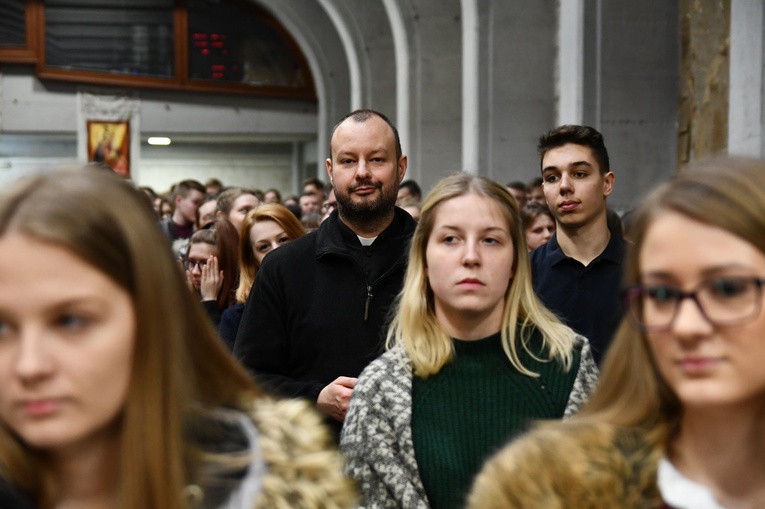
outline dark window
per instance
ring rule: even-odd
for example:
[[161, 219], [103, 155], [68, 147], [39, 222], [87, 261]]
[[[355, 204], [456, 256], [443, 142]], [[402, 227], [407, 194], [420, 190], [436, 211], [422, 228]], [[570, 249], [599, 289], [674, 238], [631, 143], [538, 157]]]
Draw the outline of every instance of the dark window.
[[210, 80], [222, 82], [236, 82], [250, 85], [301, 88], [306, 87], [306, 80], [294, 50], [278, 29], [267, 17], [261, 16], [249, 6], [245, 7], [234, 2], [224, 3], [205, 0], [188, 0], [188, 69], [190, 80]]
[[0, 47], [24, 47], [26, 43], [25, 8], [25, 4], [24, 0], [0, 0], [0, 32]]
[[96, 0], [45, 0], [45, 65], [50, 68], [139, 76], [170, 77], [174, 76], [174, 39], [173, 0], [137, 0], [108, 2]]

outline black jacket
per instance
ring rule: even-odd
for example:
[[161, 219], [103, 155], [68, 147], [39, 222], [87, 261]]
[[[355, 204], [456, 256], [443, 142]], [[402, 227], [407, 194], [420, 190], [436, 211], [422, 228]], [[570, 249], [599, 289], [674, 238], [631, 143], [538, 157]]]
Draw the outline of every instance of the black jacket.
[[286, 397], [303, 397], [315, 401], [323, 388], [339, 376], [357, 377], [366, 365], [382, 353], [391, 305], [402, 287], [409, 244], [416, 224], [408, 213], [397, 208], [393, 222], [369, 247], [362, 247], [356, 235], [341, 222], [336, 211], [317, 230], [266, 255], [259, 270], [245, 308], [235, 343], [234, 354], [265, 388]]

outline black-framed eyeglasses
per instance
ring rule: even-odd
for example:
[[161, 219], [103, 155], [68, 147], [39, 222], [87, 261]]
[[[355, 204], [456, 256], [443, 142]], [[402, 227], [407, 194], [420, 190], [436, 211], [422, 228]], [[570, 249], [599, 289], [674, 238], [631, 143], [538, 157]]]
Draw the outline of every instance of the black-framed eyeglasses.
[[207, 264], [207, 260], [198, 260], [183, 259], [183, 265], [185, 270], [194, 270], [195, 267], [201, 271]]
[[765, 283], [765, 279], [754, 277], [719, 277], [702, 282], [691, 291], [686, 292], [679, 288], [666, 284], [638, 285], [625, 290], [625, 302], [630, 318], [637, 327], [647, 332], [662, 332], [671, 329], [683, 300], [692, 299], [705, 319], [715, 326], [730, 326], [739, 325], [755, 319], [760, 314], [762, 303], [762, 288]]

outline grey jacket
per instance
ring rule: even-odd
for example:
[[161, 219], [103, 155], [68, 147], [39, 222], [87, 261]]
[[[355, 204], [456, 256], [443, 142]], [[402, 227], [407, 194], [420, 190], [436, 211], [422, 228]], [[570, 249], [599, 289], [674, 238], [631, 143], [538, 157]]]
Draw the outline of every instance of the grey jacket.
[[[368, 509], [426, 509], [430, 507], [420, 476], [415, 456], [411, 426], [412, 414], [412, 366], [403, 350], [394, 347], [369, 365], [361, 375], [356, 385], [341, 435], [341, 450], [347, 458], [346, 474], [358, 481], [364, 505]], [[573, 415], [582, 407], [594, 389], [598, 378], [598, 370], [593, 359], [589, 343], [586, 338], [577, 335], [575, 347], [581, 350], [581, 359], [564, 414], [564, 419]]]

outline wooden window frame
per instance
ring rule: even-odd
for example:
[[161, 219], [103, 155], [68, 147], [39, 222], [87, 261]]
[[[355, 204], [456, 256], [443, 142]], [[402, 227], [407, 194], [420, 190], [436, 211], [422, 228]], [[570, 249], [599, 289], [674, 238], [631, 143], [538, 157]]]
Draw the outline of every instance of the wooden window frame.
[[193, 92], [234, 94], [316, 101], [315, 87], [310, 68], [300, 48], [291, 36], [275, 18], [258, 6], [246, 0], [225, 0], [233, 4], [256, 11], [260, 17], [286, 41], [298, 61], [306, 83], [303, 87], [288, 87], [269, 85], [257, 85], [199, 80], [189, 80], [188, 75], [188, 13], [186, 0], [175, 0], [173, 9], [174, 49], [174, 76], [169, 78], [146, 76], [135, 76], [78, 70], [58, 69], [47, 67], [45, 59], [45, 9], [44, 0], [25, 0], [27, 44], [25, 48], [0, 50], [0, 62], [32, 63], [36, 65], [36, 74], [41, 79], [45, 79], [87, 84]]

